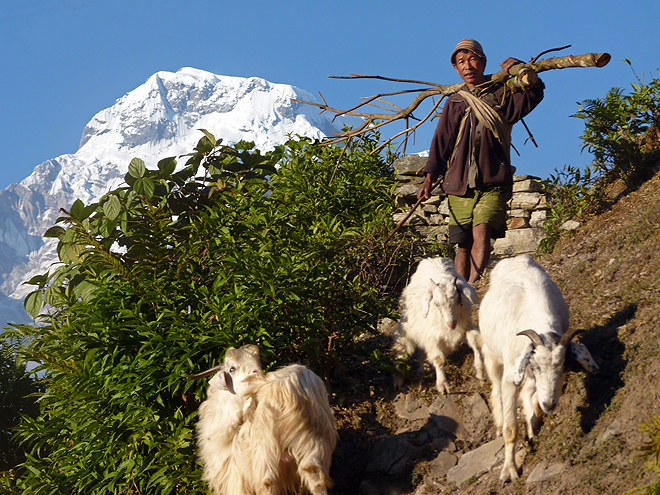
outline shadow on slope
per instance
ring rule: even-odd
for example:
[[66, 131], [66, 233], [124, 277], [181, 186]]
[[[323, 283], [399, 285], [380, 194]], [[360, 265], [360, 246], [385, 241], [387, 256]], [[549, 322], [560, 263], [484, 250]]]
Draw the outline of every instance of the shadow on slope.
[[618, 333], [619, 328], [634, 318], [637, 310], [637, 305], [633, 303], [618, 312], [604, 325], [595, 327], [587, 331], [582, 341], [590, 350], [592, 355], [601, 368], [597, 374], [585, 373], [585, 386], [587, 394], [586, 404], [578, 409], [581, 414], [581, 429], [586, 433], [590, 432], [603, 412], [611, 402], [618, 390], [624, 386], [624, 382], [621, 377], [628, 361], [624, 359], [625, 345], [619, 338]]

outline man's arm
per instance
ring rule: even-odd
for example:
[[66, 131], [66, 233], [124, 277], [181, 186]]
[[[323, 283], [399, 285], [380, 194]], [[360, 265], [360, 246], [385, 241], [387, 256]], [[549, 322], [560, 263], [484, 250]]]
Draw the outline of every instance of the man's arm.
[[[506, 122], [513, 124], [530, 113], [543, 99], [545, 86], [541, 80], [533, 70], [528, 69], [518, 73], [516, 77], [521, 81], [521, 90], [516, 90], [509, 93], [503, 105], [498, 108], [498, 112]], [[523, 63], [525, 63], [517, 59], [510, 57], [500, 64], [504, 70], [508, 73], [513, 66]]]
[[425, 179], [421, 186], [418, 188], [417, 195], [418, 200], [428, 200], [431, 196], [431, 190], [433, 182], [433, 178], [430, 173], [426, 173]]
[[[448, 166], [447, 161], [451, 152], [454, 148], [458, 131], [457, 126], [450, 124], [457, 119], [458, 115], [450, 99], [445, 105], [441, 113], [431, 144], [427, 161], [423, 169], [425, 175], [425, 179], [418, 189], [417, 194], [417, 199], [429, 199], [431, 195], [434, 179], [445, 176]], [[449, 117], [450, 112], [455, 118]]]

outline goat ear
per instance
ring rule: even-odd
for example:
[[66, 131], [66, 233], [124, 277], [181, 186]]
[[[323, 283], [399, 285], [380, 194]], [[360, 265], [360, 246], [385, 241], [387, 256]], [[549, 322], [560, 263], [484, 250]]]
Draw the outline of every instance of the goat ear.
[[514, 384], [517, 388], [523, 381], [525, 375], [525, 371], [529, 363], [532, 354], [534, 350], [534, 344], [530, 343], [520, 354], [516, 359], [515, 363], [514, 380]]
[[423, 314], [423, 318], [427, 317], [429, 312], [431, 303], [433, 299], [433, 293], [437, 285], [431, 278], [430, 280], [430, 284], [427, 291], [424, 292], [421, 299], [422, 310]]
[[568, 349], [572, 356], [577, 362], [581, 364], [584, 369], [591, 373], [596, 373], [599, 369], [599, 367], [594, 360], [586, 346], [580, 343], [571, 342]]
[[457, 284], [463, 295], [469, 300], [471, 304], [475, 305], [479, 303], [479, 297], [476, 291], [472, 286], [460, 279], [459, 278]]
[[254, 344], [244, 345], [243, 348], [244, 350], [253, 357], [255, 357], [255, 358], [259, 356], [259, 347]]
[[233, 381], [231, 377], [227, 371], [220, 371], [209, 381], [209, 385], [214, 388], [219, 390], [228, 391], [234, 393], [233, 385]]

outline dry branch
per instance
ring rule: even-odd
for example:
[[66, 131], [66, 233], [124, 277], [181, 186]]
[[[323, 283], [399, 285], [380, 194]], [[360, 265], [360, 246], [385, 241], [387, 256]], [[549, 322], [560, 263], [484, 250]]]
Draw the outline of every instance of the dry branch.
[[[404, 150], [407, 140], [418, 127], [434, 115], [442, 99], [457, 92], [463, 87], [464, 83], [449, 85], [441, 85], [424, 81], [391, 78], [375, 75], [352, 74], [348, 76], [330, 76], [337, 79], [374, 79], [393, 82], [417, 84], [425, 87], [375, 95], [363, 98], [363, 102], [347, 110], [337, 109], [329, 106], [321, 94], [322, 104], [296, 99], [294, 101], [318, 107], [321, 113], [327, 111], [335, 114], [334, 119], [345, 115], [363, 118], [364, 122], [359, 127], [335, 134], [325, 140], [323, 144], [336, 144], [362, 135], [369, 131], [395, 121], [402, 120], [406, 121], [406, 129], [388, 139], [373, 151], [376, 152], [400, 136], [405, 135], [403, 142]], [[610, 61], [610, 55], [606, 53], [588, 53], [583, 55], [558, 57], [538, 60], [538, 56], [528, 63], [522, 63], [512, 67], [508, 73], [502, 70], [492, 75], [488, 84], [499, 82], [504, 84], [510, 89], [519, 88], [525, 85], [529, 69], [537, 73], [549, 70], [576, 67], [604, 67]], [[413, 113], [426, 98], [439, 96], [438, 101], [434, 103], [433, 108], [421, 119], [414, 118]], [[403, 109], [383, 99], [392, 96], [409, 94], [418, 93], [410, 104]], [[374, 105], [375, 101], [383, 102], [396, 109], [388, 113], [374, 113], [363, 111], [365, 107], [373, 106], [386, 111], [384, 107]], [[411, 118], [419, 121], [414, 125], [409, 127], [408, 123]], [[568, 47], [563, 47], [543, 52], [555, 51]]]

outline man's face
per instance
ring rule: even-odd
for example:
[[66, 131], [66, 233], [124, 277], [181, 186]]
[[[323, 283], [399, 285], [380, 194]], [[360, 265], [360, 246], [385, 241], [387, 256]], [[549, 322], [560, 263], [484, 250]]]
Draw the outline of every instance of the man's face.
[[463, 51], [456, 54], [454, 66], [459, 75], [466, 84], [470, 88], [485, 82], [484, 69], [485, 71], [485, 60], [472, 52], [468, 51]]

